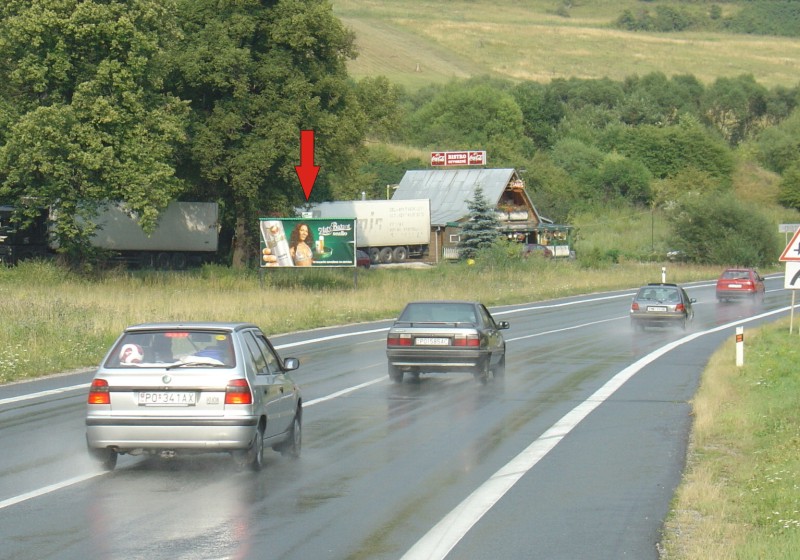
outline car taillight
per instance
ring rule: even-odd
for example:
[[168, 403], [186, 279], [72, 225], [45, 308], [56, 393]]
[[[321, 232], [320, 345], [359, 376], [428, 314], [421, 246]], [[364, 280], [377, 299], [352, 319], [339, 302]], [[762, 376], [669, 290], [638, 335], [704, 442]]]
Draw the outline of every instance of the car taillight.
[[88, 404], [101, 405], [110, 405], [110, 396], [108, 382], [103, 379], [96, 379], [91, 382], [90, 391], [88, 397]]
[[229, 405], [252, 404], [252, 396], [249, 385], [246, 379], [235, 379], [230, 381], [226, 388], [225, 404]]
[[638, 303], [637, 302], [633, 302], [631, 306], [631, 310], [634, 311], [638, 311], [639, 309], [640, 308]]
[[412, 338], [410, 334], [390, 334], [387, 338], [387, 346], [412, 346]]
[[453, 346], [462, 347], [480, 347], [480, 337], [476, 334], [458, 334], [454, 336], [453, 342]]
[[685, 311], [685, 307], [684, 304], [680, 303], [676, 305], [675, 310], [678, 311], [682, 312]]

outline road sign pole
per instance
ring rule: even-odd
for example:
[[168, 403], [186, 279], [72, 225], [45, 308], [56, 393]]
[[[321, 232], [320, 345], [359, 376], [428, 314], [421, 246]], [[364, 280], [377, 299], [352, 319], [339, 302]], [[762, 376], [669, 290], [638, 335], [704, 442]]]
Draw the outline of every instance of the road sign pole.
[[793, 289], [792, 294], [791, 306], [790, 315], [790, 334], [792, 334], [793, 330], [793, 321], [795, 302], [795, 292]]

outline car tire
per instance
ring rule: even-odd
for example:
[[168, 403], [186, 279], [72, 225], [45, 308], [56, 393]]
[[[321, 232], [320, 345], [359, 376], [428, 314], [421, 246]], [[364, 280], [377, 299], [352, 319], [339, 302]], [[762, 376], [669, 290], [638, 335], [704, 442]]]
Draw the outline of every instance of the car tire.
[[249, 467], [252, 471], [257, 472], [261, 470], [263, 466], [264, 440], [264, 429], [259, 427], [255, 435], [254, 440], [249, 449], [242, 451], [236, 453], [236, 460], [240, 467]]
[[376, 247], [371, 247], [368, 251], [369, 257], [372, 264], [376, 264], [380, 263], [380, 250]]
[[390, 365], [388, 371], [390, 379], [395, 383], [402, 383], [404, 374], [404, 372], [398, 368]]
[[117, 465], [118, 453], [111, 449], [90, 449], [91, 454], [100, 464], [103, 470], [108, 471], [113, 471]]
[[291, 429], [286, 441], [281, 446], [279, 450], [281, 454], [295, 459], [300, 457], [302, 444], [302, 417], [301, 408], [298, 407], [293, 420]]
[[490, 372], [489, 365], [490, 360], [487, 356], [475, 369], [474, 376], [477, 381], [483, 385], [487, 384], [489, 377]]
[[493, 371], [494, 378], [500, 379], [504, 378], [505, 374], [505, 365], [506, 357], [504, 352], [498, 363]]

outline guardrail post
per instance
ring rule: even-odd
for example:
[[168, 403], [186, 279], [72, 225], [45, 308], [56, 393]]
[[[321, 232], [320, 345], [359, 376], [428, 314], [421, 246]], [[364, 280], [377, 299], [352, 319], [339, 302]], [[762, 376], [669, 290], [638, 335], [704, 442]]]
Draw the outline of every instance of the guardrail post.
[[736, 326], [736, 365], [739, 367], [743, 366], [744, 360], [744, 341], [743, 326]]

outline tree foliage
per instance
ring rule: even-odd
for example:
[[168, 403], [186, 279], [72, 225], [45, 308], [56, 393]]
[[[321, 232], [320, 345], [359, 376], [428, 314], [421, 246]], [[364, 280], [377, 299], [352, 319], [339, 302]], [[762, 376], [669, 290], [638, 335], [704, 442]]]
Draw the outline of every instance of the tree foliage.
[[[257, 225], [259, 215], [289, 215], [306, 200], [293, 168], [299, 164], [299, 132], [304, 129], [316, 131], [315, 164], [332, 171], [349, 168], [364, 136], [365, 120], [353, 88], [348, 82], [345, 61], [354, 55], [353, 35], [333, 16], [330, 4], [322, 0], [287, 0], [265, 3], [254, 0], [180, 0], [183, 40], [174, 52], [170, 82], [180, 96], [192, 100], [192, 144], [184, 167], [197, 172], [197, 179], [233, 209], [235, 220], [234, 266], [245, 264], [257, 246]], [[317, 192], [326, 190], [324, 175], [318, 181]]]
[[764, 266], [773, 262], [780, 249], [774, 226], [769, 219], [735, 199], [731, 193], [723, 196], [715, 195], [698, 196], [686, 195], [670, 212], [670, 221], [677, 249], [683, 251], [691, 261], [706, 264], [750, 266]]
[[479, 251], [491, 247], [499, 238], [498, 228], [500, 224], [493, 207], [486, 198], [481, 187], [479, 185], [474, 192], [473, 198], [467, 202], [469, 213], [468, 218], [462, 225], [459, 246], [459, 258], [463, 260], [474, 258]]
[[0, 72], [4, 82], [1, 90], [7, 112], [0, 157], [0, 198], [13, 201], [25, 198], [55, 210], [58, 220], [55, 231], [63, 248], [84, 246], [93, 228], [89, 220], [98, 204], [107, 200], [122, 200], [137, 214], [145, 230], [154, 228], [158, 214], [183, 188], [174, 171], [175, 151], [185, 139], [186, 105], [163, 88], [162, 53], [176, 37], [172, 1], [10, 0], [0, 10]]

